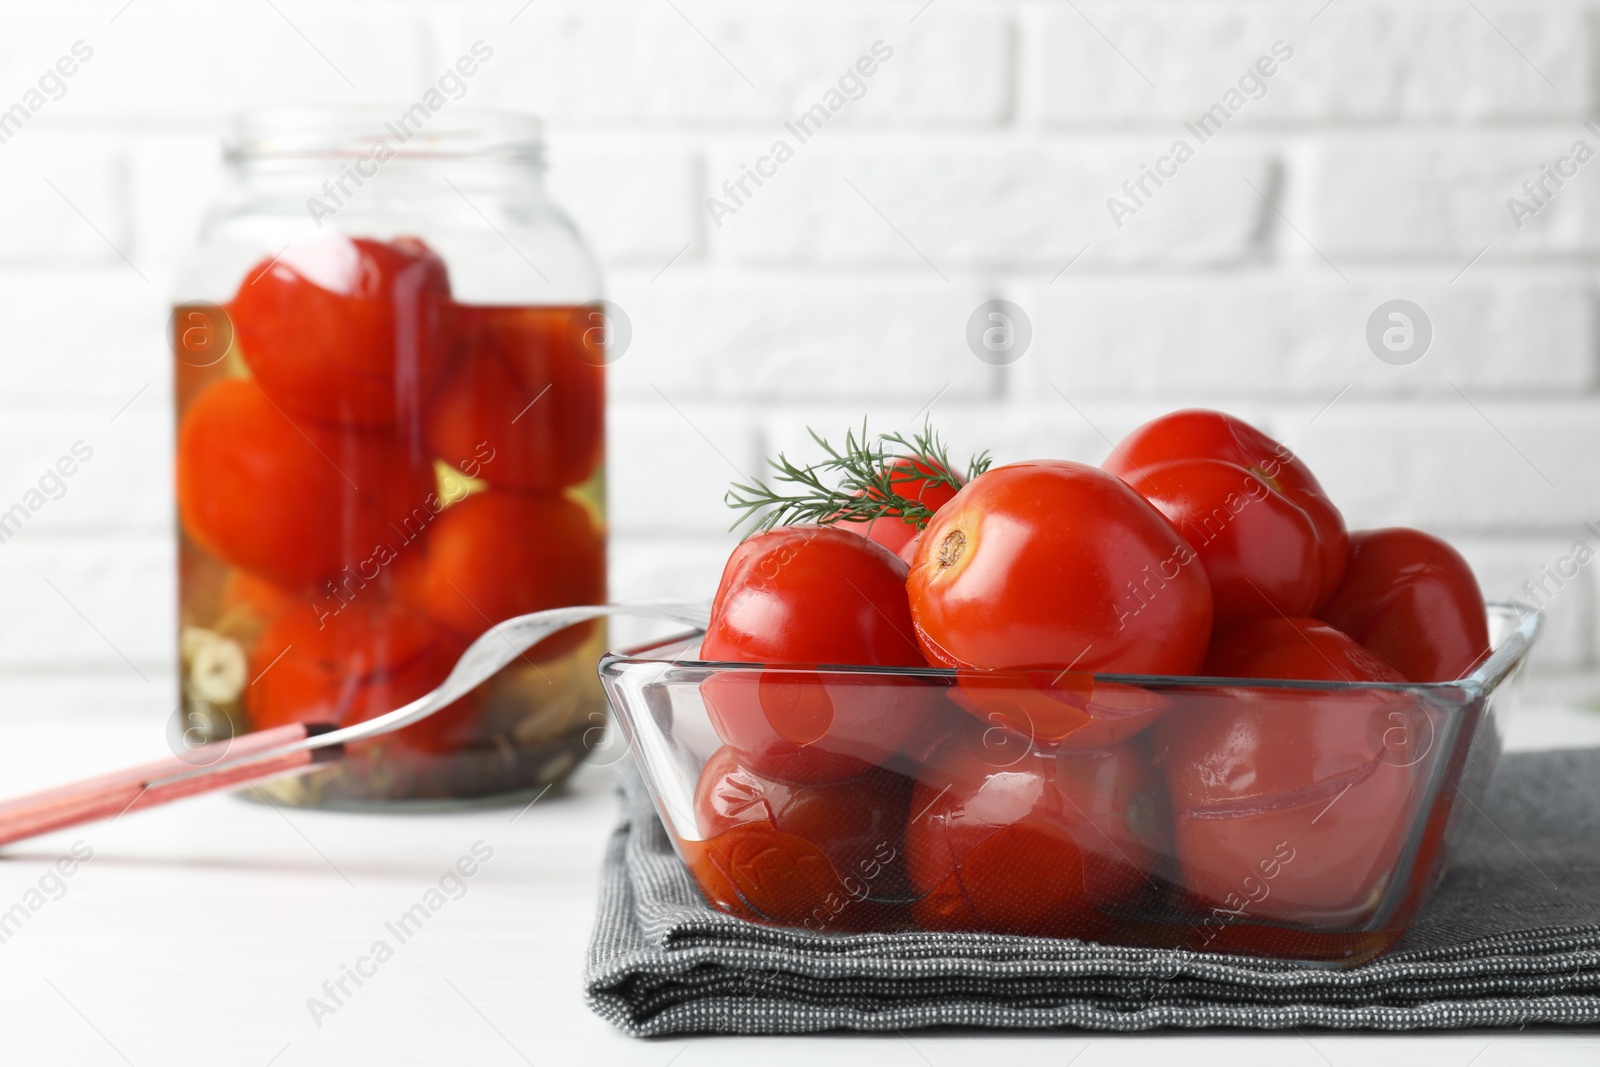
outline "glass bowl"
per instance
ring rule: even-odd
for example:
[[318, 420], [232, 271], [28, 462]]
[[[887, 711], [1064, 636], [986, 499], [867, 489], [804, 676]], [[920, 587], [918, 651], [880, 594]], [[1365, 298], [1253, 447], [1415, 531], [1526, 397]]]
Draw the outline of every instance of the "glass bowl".
[[1431, 684], [1338, 683], [1098, 674], [709, 662], [698, 660], [699, 633], [603, 657], [599, 674], [677, 852], [710, 905], [749, 921], [828, 932], [977, 931], [1269, 956], [1325, 966], [1347, 966], [1373, 958], [1398, 942], [1442, 875], [1461, 811], [1478, 804], [1503, 745], [1498, 723], [1541, 626], [1540, 613], [1517, 604], [1490, 604], [1491, 655], [1465, 679]]

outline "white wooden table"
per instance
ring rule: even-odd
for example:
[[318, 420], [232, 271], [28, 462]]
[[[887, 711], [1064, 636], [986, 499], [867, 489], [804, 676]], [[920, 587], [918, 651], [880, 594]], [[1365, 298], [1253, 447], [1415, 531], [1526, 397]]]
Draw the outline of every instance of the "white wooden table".
[[[0, 867], [0, 1063], [209, 1067], [324, 1064], [640, 1064], [648, 1067], [812, 1063], [939, 1067], [1003, 1057], [1026, 1064], [1301, 1065], [1308, 1067], [1508, 1067], [1526, 1064], [1600, 1064], [1600, 1032], [1536, 1032], [1412, 1037], [1218, 1034], [987, 1036], [962, 1033], [772, 1039], [693, 1038], [645, 1042], [623, 1038], [587, 1011], [581, 996], [581, 974], [602, 850], [615, 815], [608, 770], [588, 767], [563, 795], [551, 794], [523, 813], [502, 809], [429, 816], [365, 816], [276, 809], [210, 796], [15, 846]], [[0, 792], [13, 793], [164, 752], [160, 725], [144, 718], [0, 726]], [[1600, 743], [1600, 715], [1532, 709], [1512, 735], [1522, 747]], [[440, 876], [478, 844], [493, 853], [437, 910], [399, 939], [387, 927], [438, 887]], [[52, 865], [76, 844], [94, 855], [62, 879]], [[379, 938], [398, 947], [381, 963], [368, 955]], [[358, 986], [346, 967], [367, 972]], [[311, 1012], [313, 996], [332, 1010]]]

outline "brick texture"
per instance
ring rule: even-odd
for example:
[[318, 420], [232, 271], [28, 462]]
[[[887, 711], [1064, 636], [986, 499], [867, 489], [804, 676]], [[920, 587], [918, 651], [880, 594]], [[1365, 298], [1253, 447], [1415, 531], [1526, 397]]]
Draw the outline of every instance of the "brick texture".
[[[116, 698], [153, 714], [172, 686], [171, 381], [162, 323], [199, 225], [228, 186], [218, 147], [230, 113], [255, 104], [407, 104], [477, 40], [494, 49], [461, 103], [536, 111], [548, 122], [549, 186], [600, 258], [608, 296], [630, 315], [634, 341], [610, 373], [609, 478], [613, 597], [709, 597], [733, 537], [722, 493], [777, 451], [814, 456], [807, 429], [912, 428], [930, 416], [959, 456], [989, 448], [1001, 462], [1045, 455], [1095, 461], [1139, 422], [1182, 404], [1228, 408], [1284, 438], [1311, 463], [1355, 527], [1416, 524], [1457, 541], [1493, 597], [1523, 597], [1600, 515], [1596, 302], [1600, 240], [1600, 134], [1591, 129], [1600, 0], [1520, 4], [1342, 0], [1321, 10], [1298, 0], [1015, 0], [862, 0], [408, 0], [8, 4], [0, 57], [0, 112], [29, 100], [24, 121], [0, 119], [0, 196], [12, 208], [0, 233], [0, 511], [20, 500], [77, 440], [96, 452], [0, 549], [0, 684], [16, 695], [58, 692], [65, 708]], [[1542, 597], [1551, 618], [1538, 669], [1548, 675], [1600, 672], [1600, 584], [1591, 565]], [[992, 297], [1016, 302], [1033, 332], [1029, 349], [1007, 367], [979, 361], [967, 347], [968, 318]], [[1395, 298], [1421, 306], [1433, 338], [1420, 360], [1394, 367], [1368, 347], [1369, 319]], [[879, 43], [891, 51], [811, 136], [789, 128]], [[42, 76], [80, 40], [94, 53], [59, 85]], [[747, 176], [782, 139], [794, 153], [758, 184]], [[1281, 41], [1293, 52], [1258, 82], [1248, 72]], [[611, 632], [621, 644], [661, 630], [623, 620]]]
[[[1459, 5], [1448, 3], [1341, 3], [1310, 21], [1318, 7], [1277, 3], [1176, 4], [1145, 0], [1138, 2], [1045, 5], [1034, 40], [1041, 60], [1037, 68], [1040, 118], [1049, 123], [1080, 124], [1191, 119], [1235, 87], [1252, 100], [1238, 114], [1240, 122], [1358, 120], [1441, 122], [1559, 116], [1582, 117], [1589, 102], [1588, 9], [1578, 4], [1542, 5], [1538, 13], [1506, 4]], [[1249, 78], [1247, 72], [1280, 41], [1288, 58], [1265, 66], [1266, 77]]]

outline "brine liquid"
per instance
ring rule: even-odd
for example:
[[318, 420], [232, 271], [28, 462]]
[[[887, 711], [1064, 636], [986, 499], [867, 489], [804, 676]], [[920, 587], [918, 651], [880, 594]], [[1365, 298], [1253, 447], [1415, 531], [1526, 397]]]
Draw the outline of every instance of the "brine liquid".
[[[447, 306], [437, 327], [449, 354], [445, 369], [412, 384], [391, 423], [356, 425], [307, 415], [257, 373], [242, 325], [216, 304], [179, 305], [173, 322], [178, 418], [179, 575], [182, 737], [187, 745], [292, 721], [351, 725], [405, 704], [438, 685], [471, 641], [500, 619], [544, 608], [605, 601], [603, 362], [583, 328], [593, 308]], [[594, 669], [605, 642], [602, 622], [564, 630], [524, 653], [477, 690], [416, 726], [355, 746], [336, 766], [258, 787], [279, 803], [355, 806], [390, 801], [457, 802], [536, 790], [565, 778], [603, 736], [607, 706]], [[397, 380], [414, 371], [400, 362]]]

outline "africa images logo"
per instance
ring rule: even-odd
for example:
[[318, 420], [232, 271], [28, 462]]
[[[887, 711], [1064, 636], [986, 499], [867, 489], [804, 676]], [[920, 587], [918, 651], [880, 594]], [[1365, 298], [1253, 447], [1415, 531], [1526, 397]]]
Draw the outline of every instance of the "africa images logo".
[[[402, 147], [420, 134], [431, 118], [451, 102], [463, 99], [468, 93], [468, 81], [494, 56], [494, 49], [479, 39], [470, 46], [470, 54], [463, 54], [437, 78], [436, 87], [428, 88], [420, 99], [392, 120], [383, 122], [384, 131]], [[324, 181], [321, 190], [326, 200], [314, 196], [306, 199], [308, 215], [320, 230], [324, 219], [334, 217], [367, 181], [376, 177], [381, 166], [397, 155], [395, 147], [382, 137], [374, 141], [369, 151], [351, 163], [341, 163], [338, 175]]]
[[8, 108], [0, 109], [0, 144], [4, 144], [17, 134], [27, 122], [45, 108], [48, 102], [59, 100], [68, 92], [68, 80], [94, 56], [94, 48], [81, 39], [72, 44], [69, 54], [62, 54], [51, 67], [45, 69], [37, 79], [35, 87], [28, 88], [19, 100]]
[[797, 145], [803, 145], [823, 129], [826, 124], [850, 102], [859, 100], [867, 93], [868, 81], [894, 54], [894, 49], [881, 39], [871, 45], [869, 54], [862, 55], [838, 77], [836, 84], [825, 90], [820, 100], [791, 121], [786, 121], [783, 126], [795, 139], [795, 145], [783, 137], [776, 138], [767, 153], [758, 157], [753, 164], [742, 163], [739, 176], [723, 181], [721, 188], [724, 198], [708, 197], [705, 204], [713, 222], [721, 229], [724, 218], [735, 214], [754, 194], [750, 182], [758, 189], [777, 174], [779, 167], [794, 158]]
[[[1294, 55], [1294, 48], [1282, 39], [1270, 45], [1270, 55], [1261, 55], [1237, 80], [1237, 86], [1227, 88], [1219, 101], [1200, 113], [1195, 120], [1183, 123], [1185, 130], [1194, 137], [1197, 145], [1203, 145], [1218, 135], [1227, 123], [1251, 102], [1260, 100], [1268, 94], [1268, 82]], [[1166, 182], [1178, 175], [1180, 167], [1196, 156], [1196, 147], [1181, 137], [1175, 140], [1168, 153], [1157, 158], [1153, 164], [1140, 164], [1140, 174], [1123, 182], [1121, 189], [1125, 197], [1110, 196], [1106, 203], [1111, 222], [1120, 230], [1126, 217], [1137, 214]]]

